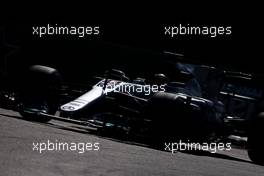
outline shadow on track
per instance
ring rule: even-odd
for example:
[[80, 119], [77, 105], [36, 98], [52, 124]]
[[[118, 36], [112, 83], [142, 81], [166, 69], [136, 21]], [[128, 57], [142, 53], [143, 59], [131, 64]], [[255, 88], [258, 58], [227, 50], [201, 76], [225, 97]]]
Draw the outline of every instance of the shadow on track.
[[[145, 138], [136, 138], [132, 136], [121, 134], [122, 135], [112, 134], [107, 134], [99, 132], [95, 129], [90, 128], [84, 126], [84, 127], [76, 125], [77, 126], [73, 125], [65, 126], [61, 125], [52, 123], [52, 121], [47, 123], [44, 123], [32, 121], [27, 120], [18, 115], [12, 115], [5, 113], [0, 113], [1, 116], [3, 116], [22, 120], [51, 127], [59, 129], [73, 132], [83, 134], [87, 134], [95, 136], [100, 138], [117, 142], [127, 144], [133, 145], [150, 148], [156, 150], [167, 152], [161, 146], [157, 146], [149, 144]], [[247, 160], [245, 160], [237, 158], [223, 154], [216, 153], [212, 153], [208, 151], [200, 150], [197, 150], [193, 151], [181, 151], [181, 153], [184, 153], [199, 156], [204, 156], [216, 158], [229, 160], [248, 163], [254, 164], [253, 163]], [[66, 123], [69, 124], [71, 123]]]

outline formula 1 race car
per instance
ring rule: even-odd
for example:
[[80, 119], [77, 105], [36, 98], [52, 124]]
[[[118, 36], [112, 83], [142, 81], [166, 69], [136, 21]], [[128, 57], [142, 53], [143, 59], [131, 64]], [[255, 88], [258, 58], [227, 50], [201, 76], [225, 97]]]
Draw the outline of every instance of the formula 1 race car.
[[[188, 140], [200, 142], [225, 138], [232, 134], [237, 134], [248, 137], [249, 157], [255, 162], [259, 164], [264, 164], [263, 141], [260, 136], [263, 132], [264, 119], [261, 107], [262, 95], [262, 87], [258, 87], [254, 94], [246, 88], [252, 77], [241, 73], [222, 71], [210, 66], [175, 63], [175, 66], [178, 70], [178, 80], [171, 81], [165, 74], [155, 74], [152, 79], [148, 80], [142, 78], [130, 79], [122, 71], [113, 69], [106, 72], [94, 85], [81, 88], [63, 83], [62, 78], [57, 70], [49, 67], [38, 65], [31, 66], [26, 75], [27, 80], [20, 92], [18, 96], [19, 107], [18, 110], [23, 117], [30, 120], [46, 122], [52, 119], [60, 120], [89, 126], [95, 128], [101, 132], [115, 134], [124, 134], [130, 136], [150, 136], [152, 140], [159, 141], [163, 145], [165, 141], [180, 140]], [[238, 110], [234, 108], [234, 101], [239, 99], [244, 101], [254, 101], [254, 108], [250, 110], [246, 117], [242, 117]], [[248, 110], [249, 106], [245, 105], [244, 110]], [[59, 111], [60, 115], [54, 114]], [[236, 83], [241, 83], [239, 87]], [[251, 84], [254, 87], [258, 86]], [[246, 92], [246, 95], [241, 95]]]
[[[138, 132], [148, 130], [152, 135], [169, 138], [180, 137], [186, 137], [196, 139], [203, 138], [211, 133], [222, 132], [224, 113], [224, 106], [221, 102], [208, 99], [201, 97], [201, 91], [198, 83], [194, 78], [185, 83], [177, 82], [167, 82], [167, 77], [162, 74], [155, 75], [153, 79], [148, 82], [141, 78], [138, 78], [130, 81], [122, 71], [116, 70], [109, 70], [99, 82], [92, 86], [90, 90], [69, 102], [62, 104], [59, 109], [62, 116], [68, 119], [80, 120], [100, 128], [112, 127], [113, 128], [118, 127], [129, 130], [127, 132]], [[36, 65], [31, 67], [28, 80], [34, 80], [25, 85], [29, 85], [21, 95], [22, 108], [20, 112], [22, 116], [27, 117], [33, 120], [44, 121], [50, 120], [47, 116], [41, 117], [35, 115], [39, 113], [51, 115], [55, 113], [59, 104], [58, 97], [58, 83], [60, 79], [58, 72], [54, 69], [43, 66]], [[181, 125], [185, 127], [184, 132], [181, 128]]]

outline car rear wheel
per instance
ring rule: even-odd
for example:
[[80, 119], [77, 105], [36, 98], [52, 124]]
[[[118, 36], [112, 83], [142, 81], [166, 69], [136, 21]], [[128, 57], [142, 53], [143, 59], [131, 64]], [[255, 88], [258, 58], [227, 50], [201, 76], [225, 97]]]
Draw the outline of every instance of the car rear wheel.
[[248, 155], [251, 160], [255, 163], [257, 164], [264, 165], [264, 140], [263, 136], [264, 132], [264, 111], [257, 116], [257, 118], [253, 119], [251, 124], [250, 126], [248, 138]]

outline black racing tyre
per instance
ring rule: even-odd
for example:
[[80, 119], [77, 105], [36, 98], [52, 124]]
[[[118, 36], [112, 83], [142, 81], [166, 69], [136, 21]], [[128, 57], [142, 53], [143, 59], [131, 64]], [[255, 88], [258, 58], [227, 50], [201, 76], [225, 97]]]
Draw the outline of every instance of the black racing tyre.
[[57, 70], [46, 66], [38, 65], [32, 65], [26, 72], [23, 77], [22, 84], [20, 88], [21, 89], [20, 96], [21, 105], [20, 112], [21, 116], [28, 120], [43, 122], [48, 122], [50, 119], [46, 117], [40, 116], [37, 114], [40, 112], [49, 114], [54, 115], [58, 108], [59, 104], [60, 90], [61, 80], [62, 80], [61, 76]]
[[250, 125], [250, 127], [248, 137], [248, 155], [251, 160], [255, 163], [260, 165], [264, 165], [264, 125], [264, 112], [262, 112], [256, 117], [258, 118], [253, 119]]
[[155, 131], [164, 136], [175, 138], [188, 138], [186, 139], [196, 138], [196, 139], [200, 136], [204, 125], [204, 121], [202, 117], [201, 111], [195, 109], [187, 104], [184, 98], [177, 97], [176, 95], [172, 93], [162, 92], [158, 92], [149, 100], [149, 104], [147, 108], [147, 115], [151, 118], [153, 126]]

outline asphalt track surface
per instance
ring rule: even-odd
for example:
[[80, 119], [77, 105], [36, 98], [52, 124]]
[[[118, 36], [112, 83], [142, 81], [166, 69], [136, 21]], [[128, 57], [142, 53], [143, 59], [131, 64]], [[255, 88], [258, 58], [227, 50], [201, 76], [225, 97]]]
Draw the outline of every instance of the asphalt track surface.
[[[118, 140], [95, 135], [87, 132], [87, 130], [81, 128], [80, 126], [53, 120], [47, 124], [32, 122], [24, 120], [15, 112], [8, 110], [0, 109], [0, 175], [7, 176], [66, 176], [89, 175], [138, 175], [142, 176], [147, 175], [158, 175], [201, 176], [249, 176], [254, 175], [259, 176], [264, 175], [264, 167], [251, 163], [245, 150], [232, 148], [233, 150], [215, 154], [190, 154], [179, 152], [174, 154], [146, 147], [141, 145], [133, 144]], [[47, 140], [65, 142], [83, 142], [100, 143], [100, 149], [97, 151], [85, 151], [83, 154], [76, 151], [45, 151], [41, 153], [33, 149], [33, 143], [40, 142], [47, 142]]]

